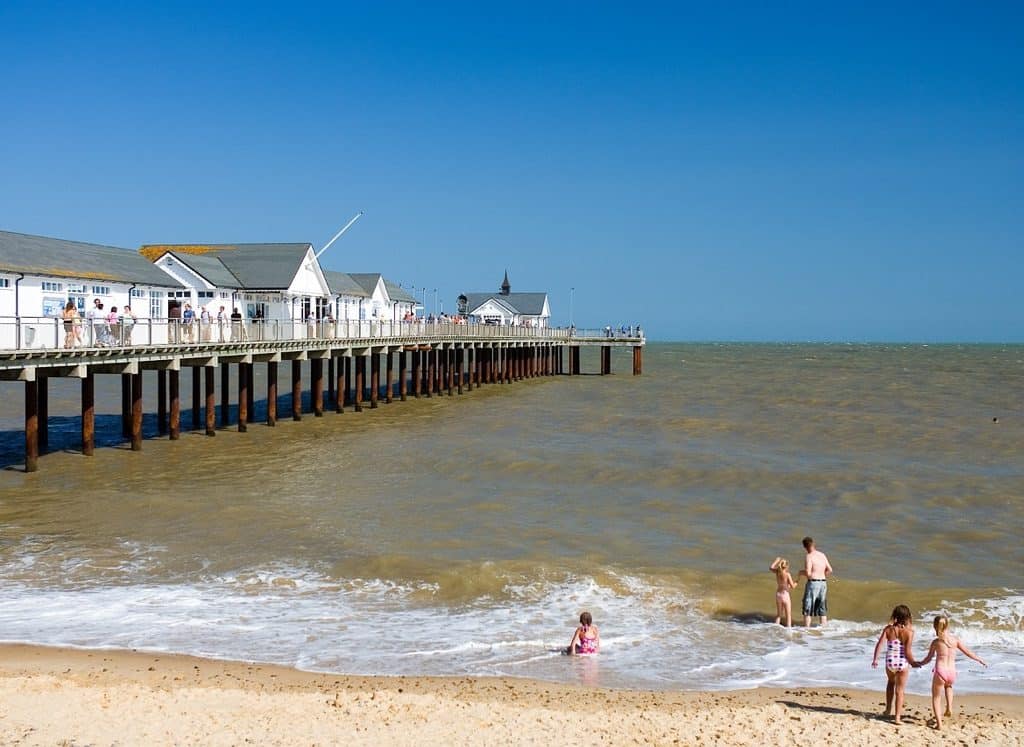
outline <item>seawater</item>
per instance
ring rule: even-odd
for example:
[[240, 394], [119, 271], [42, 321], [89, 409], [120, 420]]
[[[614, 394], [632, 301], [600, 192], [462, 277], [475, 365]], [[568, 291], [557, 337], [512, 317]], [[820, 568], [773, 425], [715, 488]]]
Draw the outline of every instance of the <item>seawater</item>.
[[[630, 377], [628, 353], [615, 353], [614, 375], [539, 379], [354, 412], [206, 436], [184, 432], [178, 443], [152, 437], [137, 454], [120, 445], [117, 377], [102, 377], [97, 387], [102, 447], [89, 459], [76, 452], [78, 390], [74, 382], [51, 382], [51, 446], [37, 474], [21, 473], [20, 385], [0, 382], [0, 543], [0, 639], [44, 644], [145, 649], [279, 663], [311, 670], [368, 674], [509, 675], [614, 687], [739, 689], [760, 685], [881, 687], [884, 676], [870, 668], [871, 649], [892, 606], [907, 602], [916, 614], [916, 652], [925, 653], [935, 612], [952, 614], [954, 630], [991, 665], [986, 670], [961, 658], [960, 692], [1024, 693], [1024, 346], [658, 344], [646, 347], [643, 377]], [[812, 534], [837, 569], [829, 591], [831, 622], [824, 630], [786, 630], [774, 625], [774, 579], [766, 567], [778, 553], [800, 568], [803, 535]], [[561, 656], [583, 609], [590, 610], [602, 632], [603, 652], [594, 658]], [[930, 672], [912, 673], [910, 691], [928, 692]]]

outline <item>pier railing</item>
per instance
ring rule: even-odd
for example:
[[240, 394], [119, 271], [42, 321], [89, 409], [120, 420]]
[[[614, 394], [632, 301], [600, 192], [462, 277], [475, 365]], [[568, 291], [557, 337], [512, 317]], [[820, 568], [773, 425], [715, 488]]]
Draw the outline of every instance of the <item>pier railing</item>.
[[635, 340], [637, 345], [645, 343], [641, 329], [589, 329], [513, 326], [426, 321], [330, 320], [306, 321], [270, 319], [266, 320], [184, 321], [169, 319], [121, 318], [116, 321], [81, 318], [70, 320], [52, 317], [23, 317], [0, 317], [0, 351], [47, 351], [165, 345], [221, 345], [229, 343], [349, 339], [383, 340], [413, 337], [450, 340], [464, 338], [522, 339], [591, 342], [602, 340]]

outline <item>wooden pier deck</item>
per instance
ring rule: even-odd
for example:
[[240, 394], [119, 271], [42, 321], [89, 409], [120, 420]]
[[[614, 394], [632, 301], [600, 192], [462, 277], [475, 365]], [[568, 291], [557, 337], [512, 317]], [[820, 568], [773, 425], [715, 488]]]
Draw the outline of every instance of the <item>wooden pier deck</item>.
[[[237, 427], [242, 432], [254, 421], [253, 366], [266, 364], [267, 400], [266, 425], [276, 425], [279, 364], [290, 363], [293, 420], [302, 418], [302, 363], [308, 360], [312, 414], [319, 418], [331, 405], [336, 412], [376, 407], [382, 394], [385, 402], [421, 396], [451, 395], [482, 386], [543, 376], [580, 375], [580, 348], [600, 347], [600, 374], [611, 374], [613, 347], [632, 347], [632, 375], [642, 374], [642, 351], [646, 341], [641, 335], [618, 334], [613, 330], [584, 330], [393, 322], [342, 322], [319, 325], [292, 324], [282, 327], [236, 330], [238, 340], [95, 346], [88, 347], [0, 350], [0, 380], [24, 383], [25, 472], [38, 471], [38, 456], [48, 448], [48, 379], [65, 376], [81, 380], [81, 449], [88, 456], [95, 449], [95, 375], [120, 375], [122, 387], [122, 434], [130, 440], [132, 450], [142, 449], [143, 371], [157, 371], [157, 411], [160, 434], [177, 440], [181, 429], [180, 371], [191, 367], [193, 428], [215, 436], [217, 403], [216, 370], [221, 370], [221, 425], [227, 425], [230, 397], [230, 365], [237, 366]], [[150, 330], [145, 339], [185, 339], [181, 329]]]

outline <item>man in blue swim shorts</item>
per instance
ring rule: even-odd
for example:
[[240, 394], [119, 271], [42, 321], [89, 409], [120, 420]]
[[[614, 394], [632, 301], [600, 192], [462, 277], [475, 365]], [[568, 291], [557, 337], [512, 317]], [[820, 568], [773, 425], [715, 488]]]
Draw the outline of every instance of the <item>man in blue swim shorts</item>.
[[822, 552], [816, 549], [813, 538], [809, 537], [803, 538], [802, 543], [806, 553], [805, 568], [797, 575], [807, 577], [802, 604], [805, 627], [810, 627], [813, 617], [819, 617], [821, 627], [827, 624], [827, 577], [832, 574], [833, 570], [826, 555]]

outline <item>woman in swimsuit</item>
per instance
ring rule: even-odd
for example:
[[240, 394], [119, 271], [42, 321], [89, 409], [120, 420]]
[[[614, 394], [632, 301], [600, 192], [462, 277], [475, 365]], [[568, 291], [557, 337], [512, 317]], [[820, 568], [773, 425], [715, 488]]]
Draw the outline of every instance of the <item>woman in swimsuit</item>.
[[768, 569], [776, 575], [777, 587], [775, 598], [777, 614], [774, 622], [779, 625], [784, 616], [786, 627], [792, 627], [792, 620], [790, 590], [796, 587], [797, 583], [792, 577], [788, 569], [788, 561], [777, 556]]
[[885, 665], [887, 678], [886, 693], [886, 708], [884, 716], [894, 715], [894, 724], [900, 724], [910, 666], [920, 666], [914, 658], [911, 648], [914, 634], [911, 611], [906, 605], [899, 605], [893, 609], [889, 623], [883, 630], [875, 646], [872, 663], [872, 667], [877, 668], [879, 654], [884, 643], [886, 648]]
[[[956, 677], [955, 657], [958, 650], [963, 652], [967, 657], [987, 667], [986, 663], [963, 644], [961, 640], [953, 636], [948, 630], [949, 620], [944, 614], [935, 617], [933, 624], [936, 636], [932, 642], [927, 656], [918, 664], [923, 666], [935, 658], [932, 685], [932, 705], [936, 729], [940, 731], [942, 726], [941, 715], [952, 717], [953, 687]], [[943, 690], [945, 691], [946, 707], [944, 714], [939, 715]]]
[[593, 625], [591, 613], [585, 611], [579, 616], [580, 625], [575, 631], [566, 654], [594, 654], [598, 653], [600, 646], [599, 632], [597, 626]]

